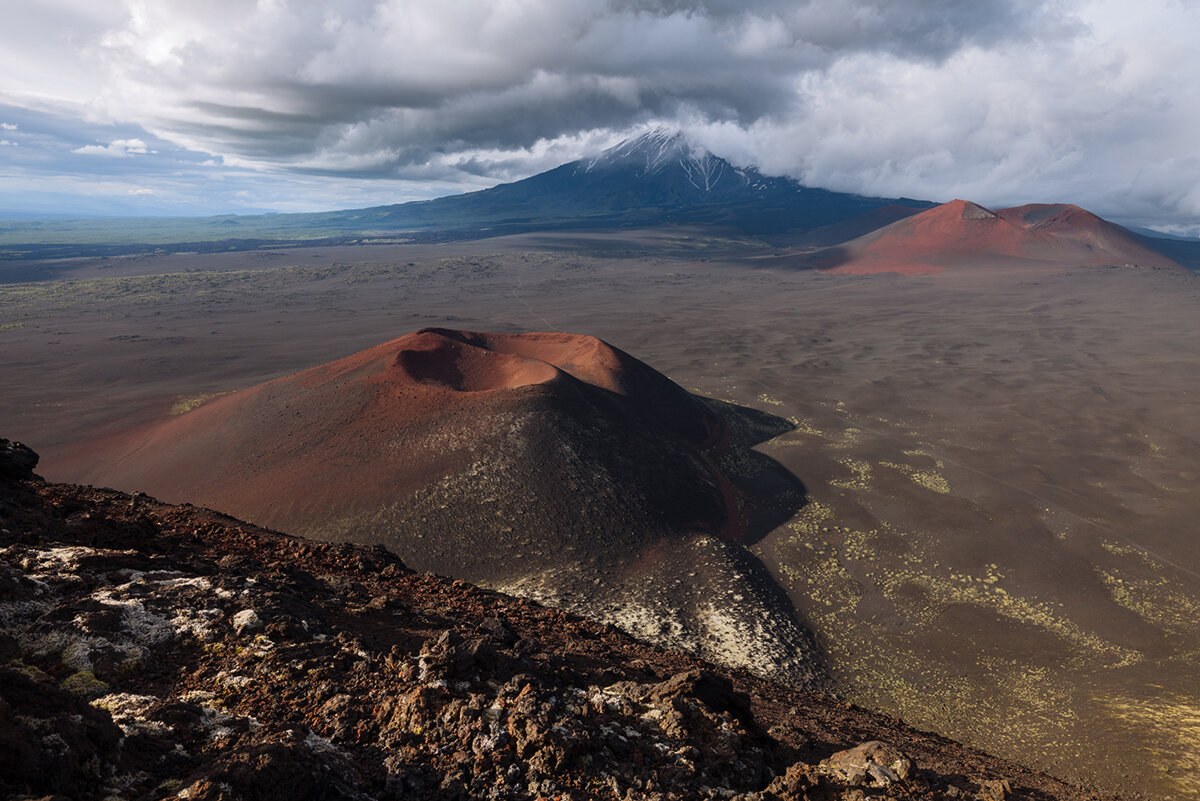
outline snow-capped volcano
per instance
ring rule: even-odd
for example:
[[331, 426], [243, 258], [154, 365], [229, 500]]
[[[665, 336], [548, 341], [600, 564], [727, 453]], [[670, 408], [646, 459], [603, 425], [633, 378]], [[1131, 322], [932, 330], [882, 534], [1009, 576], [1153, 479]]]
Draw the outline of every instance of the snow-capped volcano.
[[734, 168], [726, 161], [691, 143], [683, 133], [660, 127], [640, 136], [626, 140], [585, 163], [582, 171], [589, 172], [616, 167], [633, 167], [641, 177], [651, 177], [673, 169], [681, 170], [691, 184], [700, 191], [710, 192], [727, 180], [743, 185], [748, 183], [745, 173]]
[[727, 161], [692, 143], [684, 133], [660, 127], [639, 136], [625, 140], [591, 159], [575, 162], [577, 173], [602, 173], [608, 171], [632, 171], [634, 177], [645, 180], [667, 180], [682, 178], [683, 182], [701, 193], [751, 188], [761, 190], [778, 189], [795, 191], [804, 187], [790, 178], [767, 178], [754, 169], [738, 169]]
[[594, 157], [574, 161], [525, 179], [475, 192], [430, 200], [304, 217], [306, 224], [375, 232], [392, 230], [453, 232], [455, 236], [491, 235], [567, 227], [598, 228], [657, 226], [663, 224], [715, 224], [750, 233], [764, 234], [809, 231], [895, 204], [923, 209], [934, 205], [923, 201], [883, 199], [810, 188], [789, 177], [767, 177], [752, 167], [737, 167], [689, 141], [682, 132], [660, 128], [624, 141]]

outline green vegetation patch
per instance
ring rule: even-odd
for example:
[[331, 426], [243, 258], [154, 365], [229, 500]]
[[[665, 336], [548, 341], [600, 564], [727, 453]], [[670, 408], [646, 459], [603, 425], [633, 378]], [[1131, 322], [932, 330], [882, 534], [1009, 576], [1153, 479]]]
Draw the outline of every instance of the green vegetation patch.
[[170, 409], [170, 414], [174, 416], [185, 414], [216, 398], [230, 394], [230, 390], [221, 392], [205, 393], [200, 394], [183, 396], [178, 396], [175, 402]]

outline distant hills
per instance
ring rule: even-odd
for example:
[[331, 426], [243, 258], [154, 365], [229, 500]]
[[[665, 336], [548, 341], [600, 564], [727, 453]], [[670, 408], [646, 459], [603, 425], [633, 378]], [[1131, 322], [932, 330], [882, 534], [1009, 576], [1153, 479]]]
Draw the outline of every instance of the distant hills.
[[767, 177], [753, 168], [737, 168], [725, 160], [690, 145], [682, 134], [658, 130], [625, 142], [592, 159], [575, 161], [517, 182], [478, 192], [363, 212], [378, 214], [380, 219], [402, 225], [418, 224], [445, 226], [450, 219], [508, 230], [532, 230], [558, 226], [613, 227], [649, 226], [673, 223], [726, 225], [749, 233], [772, 234], [816, 229], [890, 204], [923, 209], [934, 205], [926, 201], [868, 197], [807, 187], [788, 177]]
[[[107, 218], [22, 221], [0, 220], [0, 261], [177, 252], [224, 252], [300, 246], [452, 241], [540, 231], [572, 229], [615, 230], [675, 225], [708, 225], [790, 246], [827, 247], [848, 242], [936, 205], [920, 199], [872, 197], [808, 187], [791, 178], [766, 176], [753, 167], [739, 167], [690, 143], [682, 133], [659, 129], [621, 143], [593, 158], [574, 161], [522, 180], [483, 190], [424, 201], [319, 213], [236, 215], [199, 218]], [[1123, 236], [1192, 269], [1200, 269], [1200, 241], [1153, 236], [1121, 228]]]
[[1047, 269], [1082, 266], [1130, 266], [1185, 270], [1180, 264], [1145, 244], [1145, 238], [1071, 204], [1033, 204], [994, 211], [966, 200], [956, 200], [903, 218], [851, 240], [821, 250], [800, 260], [803, 265], [843, 273], [864, 274], [886, 272], [909, 274], [925, 274], [965, 268], [1030, 268]]
[[173, 251], [253, 250], [265, 247], [407, 241], [447, 241], [551, 229], [652, 227], [667, 224], [709, 224], [758, 235], [801, 233], [841, 222], [886, 206], [926, 209], [934, 204], [922, 200], [876, 198], [807, 187], [790, 178], [765, 176], [753, 168], [740, 168], [689, 143], [682, 134], [658, 130], [620, 144], [594, 158], [571, 162], [529, 178], [484, 190], [425, 201], [333, 212], [184, 218], [14, 221], [0, 222], [0, 259], [39, 258]]

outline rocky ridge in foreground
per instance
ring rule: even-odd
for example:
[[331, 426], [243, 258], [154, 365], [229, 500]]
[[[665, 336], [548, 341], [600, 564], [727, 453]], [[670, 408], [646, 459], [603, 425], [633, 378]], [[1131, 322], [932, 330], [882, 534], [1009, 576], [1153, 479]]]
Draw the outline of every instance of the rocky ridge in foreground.
[[384, 549], [304, 541], [251, 526], [215, 512], [102, 489], [45, 483], [31, 474], [37, 457], [25, 447], [0, 439], [0, 796], [8, 798], [364, 799], [837, 799], [1093, 799], [1095, 795], [876, 714], [639, 642], [607, 626], [433, 575], [413, 573]]

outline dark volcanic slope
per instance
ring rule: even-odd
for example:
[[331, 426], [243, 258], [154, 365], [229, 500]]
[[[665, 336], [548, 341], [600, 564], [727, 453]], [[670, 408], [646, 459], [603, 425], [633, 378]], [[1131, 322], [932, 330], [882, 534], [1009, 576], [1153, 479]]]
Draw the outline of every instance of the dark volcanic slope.
[[1079, 801], [1097, 796], [878, 715], [645, 645], [608, 627], [458, 582], [412, 572], [383, 549], [307, 542], [268, 532], [215, 513], [106, 490], [45, 484], [30, 477], [35, 455], [0, 438], [0, 795], [6, 798], [155, 799], [298, 801], [341, 799], [730, 799], [734, 801], [787, 801], [877, 798]]
[[814, 265], [834, 272], [855, 274], [893, 272], [908, 274], [936, 273], [948, 268], [982, 267], [991, 269], [1021, 267], [1059, 268], [1108, 265], [1129, 265], [1184, 270], [1179, 264], [1145, 246], [1130, 232], [1076, 206], [1035, 204], [994, 212], [970, 201], [955, 200], [896, 222], [816, 255], [813, 260]]
[[805, 681], [814, 680], [814, 656], [786, 601], [743, 545], [783, 521], [803, 500], [799, 483], [747, 446], [790, 427], [761, 413], [740, 412], [695, 398], [645, 364], [593, 337], [550, 333], [507, 335], [425, 329], [347, 358], [226, 396], [123, 438], [84, 475], [92, 482], [222, 509], [260, 524], [319, 539], [382, 543], [413, 565], [526, 595], [607, 620], [663, 642], [691, 647], [713, 658]]

